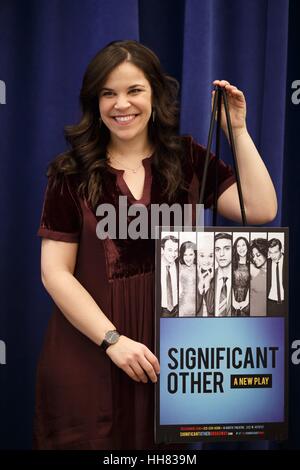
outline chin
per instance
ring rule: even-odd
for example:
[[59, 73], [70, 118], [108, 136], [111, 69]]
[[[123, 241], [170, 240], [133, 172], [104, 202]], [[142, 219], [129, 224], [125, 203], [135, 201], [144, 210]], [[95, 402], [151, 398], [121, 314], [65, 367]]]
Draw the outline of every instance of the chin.
[[111, 133], [121, 140], [128, 141], [129, 141], [138, 137], [139, 135], [139, 134], [126, 131], [125, 132], [121, 132], [117, 133], [113, 132]]

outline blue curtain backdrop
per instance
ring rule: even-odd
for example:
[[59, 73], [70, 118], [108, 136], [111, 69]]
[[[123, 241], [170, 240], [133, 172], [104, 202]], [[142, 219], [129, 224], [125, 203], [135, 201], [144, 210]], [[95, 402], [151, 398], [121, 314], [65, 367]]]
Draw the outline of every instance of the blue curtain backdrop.
[[[0, 267], [0, 337], [7, 345], [7, 365], [0, 365], [0, 449], [31, 448], [31, 440], [35, 369], [45, 330], [51, 311], [51, 303], [40, 282], [40, 245], [36, 236], [45, 185], [45, 170], [49, 161], [64, 148], [63, 125], [75, 122], [79, 116], [78, 97], [83, 73], [88, 62], [99, 49], [114, 39], [136, 39], [153, 49], [159, 56], [166, 71], [177, 78], [181, 85], [181, 132], [190, 133], [200, 142], [206, 144], [210, 112], [211, 82], [217, 78], [226, 78], [245, 92], [248, 105], [248, 127], [269, 169], [275, 183], [280, 205], [278, 216], [272, 225], [289, 225], [291, 229], [291, 250], [295, 264], [291, 264], [291, 339], [300, 338], [300, 323], [297, 312], [295, 291], [299, 277], [296, 267], [300, 254], [297, 238], [300, 228], [296, 215], [299, 196], [297, 146], [297, 126], [299, 122], [299, 110], [291, 102], [291, 81], [300, 79], [297, 52], [299, 42], [296, 21], [300, 8], [296, 1], [278, 0], [22, 0], [0, 0], [0, 143], [0, 216], [1, 220], [0, 243], [1, 262]], [[287, 447], [300, 447], [296, 429], [300, 416], [300, 408], [297, 400], [300, 390], [297, 366], [290, 366], [291, 411], [290, 436]], [[224, 141], [223, 158], [229, 159], [228, 147]]]

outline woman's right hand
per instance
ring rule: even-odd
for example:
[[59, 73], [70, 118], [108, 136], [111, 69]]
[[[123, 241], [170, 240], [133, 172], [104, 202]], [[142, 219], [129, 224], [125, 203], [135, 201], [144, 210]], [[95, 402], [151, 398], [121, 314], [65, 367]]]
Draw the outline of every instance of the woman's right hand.
[[204, 288], [205, 292], [206, 293], [210, 287], [212, 278], [213, 278], [213, 273], [208, 271], [206, 274], [206, 276], [203, 275], [205, 274], [201, 272], [201, 268], [198, 272], [199, 278], [198, 287], [199, 285], [199, 290], [202, 294]]
[[123, 335], [122, 334], [117, 342], [107, 348], [106, 353], [113, 362], [120, 368], [131, 378], [137, 382], [148, 383], [148, 376], [153, 383], [157, 382], [157, 375], [160, 371], [160, 368], [158, 360], [154, 354], [143, 344], [135, 341]]

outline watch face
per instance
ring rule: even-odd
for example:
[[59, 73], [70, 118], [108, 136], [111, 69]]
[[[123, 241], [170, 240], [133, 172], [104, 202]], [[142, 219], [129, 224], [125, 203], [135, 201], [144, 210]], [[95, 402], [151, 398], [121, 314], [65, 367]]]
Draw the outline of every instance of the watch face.
[[114, 331], [108, 331], [105, 336], [106, 341], [112, 344], [116, 343], [118, 341], [119, 337], [120, 336], [118, 332], [113, 330]]

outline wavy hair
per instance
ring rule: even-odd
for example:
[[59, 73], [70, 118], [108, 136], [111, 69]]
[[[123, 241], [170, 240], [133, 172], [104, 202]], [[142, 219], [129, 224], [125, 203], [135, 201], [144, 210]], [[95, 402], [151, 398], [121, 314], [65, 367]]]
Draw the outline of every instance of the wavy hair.
[[233, 245], [232, 256], [232, 262], [233, 268], [234, 270], [238, 268], [239, 260], [240, 256], [237, 251], [237, 245], [240, 240], [242, 240], [245, 242], [247, 250], [246, 255], [246, 264], [247, 266], [250, 262], [250, 247], [249, 242], [245, 237], [241, 236], [235, 240], [235, 241]]
[[181, 244], [183, 245], [180, 246], [179, 257], [180, 264], [181, 264], [185, 265], [184, 256], [187, 249], [192, 249], [194, 252], [194, 259], [193, 264], [196, 264], [196, 257], [197, 259], [196, 252], [196, 244], [190, 241], [187, 241]]
[[259, 253], [263, 255], [266, 260], [267, 260], [268, 254], [268, 240], [263, 238], [257, 238], [253, 240], [252, 240], [250, 244], [251, 254], [251, 260], [253, 263], [253, 249], [256, 248]]
[[151, 87], [156, 121], [148, 120], [148, 133], [149, 139], [154, 149], [154, 165], [158, 173], [164, 192], [169, 202], [173, 200], [178, 190], [185, 190], [186, 188], [182, 180], [181, 162], [184, 154], [184, 144], [178, 133], [179, 111], [177, 98], [179, 87], [178, 81], [163, 72], [159, 59], [150, 49], [134, 40], [121, 40], [111, 42], [98, 52], [88, 65], [84, 75], [80, 95], [80, 103], [82, 115], [79, 123], [64, 127], [65, 139], [71, 148], [60, 154], [48, 165], [47, 176], [53, 176], [54, 185], [61, 175], [76, 174], [80, 176], [80, 183], [78, 189], [79, 196], [86, 197], [93, 207], [96, 206], [102, 191], [102, 184], [103, 170], [107, 167], [106, 150], [110, 137], [110, 133], [104, 122], [99, 128], [99, 94], [108, 76], [117, 66], [126, 61], [131, 63], [142, 70]]

